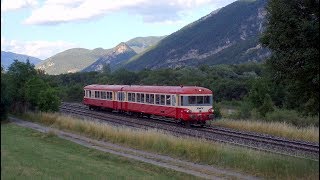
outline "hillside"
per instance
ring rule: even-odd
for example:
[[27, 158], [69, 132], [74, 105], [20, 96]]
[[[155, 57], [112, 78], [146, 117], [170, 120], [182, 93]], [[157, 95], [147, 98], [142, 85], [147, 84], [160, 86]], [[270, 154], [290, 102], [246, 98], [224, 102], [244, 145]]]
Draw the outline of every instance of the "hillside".
[[142, 52], [148, 48], [154, 45], [164, 38], [166, 37], [164, 36], [150, 36], [148, 37], [137, 37], [130, 40], [126, 42], [127, 45], [134, 50], [138, 54]]
[[126, 44], [122, 42], [114, 48], [107, 54], [102, 56], [92, 64], [82, 70], [83, 72], [98, 71], [102, 70], [103, 66], [109, 64], [111, 68], [123, 62], [124, 61], [126, 61], [132, 57], [137, 54], [137, 53]]
[[[138, 52], [144, 51], [148, 47], [152, 46], [162, 39], [162, 37], [149, 36], [151, 37], [140, 37], [134, 38], [130, 40], [125, 43], [121, 43], [117, 46], [113, 48], [109, 49], [98, 48], [91, 50], [83, 48], [75, 48], [64, 51], [53, 56], [45, 60], [41, 63], [36, 66], [36, 68], [45, 70], [46, 73], [55, 75], [65, 73], [71, 73], [81, 71], [94, 71], [101, 70], [103, 64], [110, 63], [112, 67], [117, 66], [121, 63], [127, 61], [132, 57]], [[126, 44], [126, 45], [121, 47], [121, 45]], [[121, 52], [125, 50], [126, 52]]]
[[188, 25], [176, 32], [162, 39], [156, 46], [133, 58], [124, 64], [127, 69], [134, 70], [139, 70], [145, 68], [151, 69], [164, 68], [168, 67], [173, 68], [184, 66], [196, 66], [202, 64], [207, 64], [211, 65], [218, 64], [236, 64], [251, 61], [260, 61], [270, 54], [267, 50], [262, 48], [258, 41], [260, 35], [263, 29], [263, 24], [266, 12], [264, 8], [266, 5], [267, 0], [257, 0], [255, 1], [237, 1], [225, 7], [215, 11], [204, 17]]
[[6, 69], [16, 60], [23, 62], [27, 62], [26, 61], [28, 58], [30, 62], [31, 63], [35, 65], [41, 62], [42, 60], [38, 58], [22, 54], [19, 54], [11, 52], [1, 51], [1, 66], [5, 69]]
[[62, 52], [55, 55], [47, 59], [43, 62], [37, 65], [38, 66], [35, 67], [40, 69], [45, 70], [46, 73], [51, 74], [55, 74], [68, 73], [77, 72], [88, 66], [103, 55], [106, 55], [111, 51], [106, 49], [98, 48], [92, 50], [81, 48], [74, 48]]

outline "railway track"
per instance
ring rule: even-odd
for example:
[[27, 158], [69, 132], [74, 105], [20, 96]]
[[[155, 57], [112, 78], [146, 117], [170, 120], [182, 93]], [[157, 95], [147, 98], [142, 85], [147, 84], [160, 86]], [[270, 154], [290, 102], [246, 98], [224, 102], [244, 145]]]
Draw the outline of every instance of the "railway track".
[[157, 129], [169, 132], [176, 136], [186, 136], [205, 139], [211, 141], [215, 141], [249, 148], [285, 155], [311, 159], [315, 160], [319, 160], [319, 144], [302, 141], [296, 141], [268, 135], [241, 131], [225, 128], [208, 126], [204, 128], [186, 128], [171, 121], [159, 121], [159, 119], [149, 118], [138, 118], [119, 114], [95, 111], [91, 111], [85, 105], [74, 103], [63, 103], [60, 109], [61, 112], [75, 115], [84, 118], [91, 118], [103, 122], [107, 122], [117, 126], [125, 126], [140, 129]]

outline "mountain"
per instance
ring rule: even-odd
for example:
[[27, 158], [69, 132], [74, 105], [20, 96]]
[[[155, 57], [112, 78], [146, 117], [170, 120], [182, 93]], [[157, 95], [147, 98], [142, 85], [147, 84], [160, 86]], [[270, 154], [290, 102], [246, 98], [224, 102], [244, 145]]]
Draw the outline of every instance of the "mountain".
[[140, 37], [134, 38], [130, 40], [125, 43], [121, 43], [117, 46], [113, 48], [109, 49], [98, 48], [91, 50], [83, 48], [75, 48], [64, 51], [53, 56], [45, 60], [41, 63], [36, 66], [36, 68], [45, 70], [46, 73], [55, 75], [65, 73], [71, 73], [81, 71], [96, 71], [100, 70], [104, 64], [109, 63], [112, 67], [116, 66], [119, 67], [119, 64], [127, 61], [137, 53], [135, 52], [140, 52], [150, 47], [160, 41], [164, 36], [156, 37], [158, 36], [151, 36], [147, 37]]
[[128, 62], [124, 63], [124, 67], [131, 70], [140, 70], [144, 68], [152, 69], [163, 68], [175, 68], [185, 66], [197, 66], [203, 64], [215, 65], [216, 64], [236, 64], [251, 61], [261, 61], [271, 53], [268, 50], [261, 47], [259, 43], [259, 36], [263, 30], [263, 25], [266, 13], [265, 7], [268, 0], [239, 0], [225, 7], [215, 11], [188, 25], [161, 40], [157, 45], [130, 59]]
[[104, 64], [105, 65], [110, 64], [110, 67], [113, 68], [119, 64], [120, 64], [125, 61], [126, 61], [137, 54], [136, 52], [125, 43], [122, 42], [110, 51], [108, 54], [104, 55], [92, 64], [82, 70], [83, 72], [98, 71], [102, 70]]
[[154, 45], [167, 36], [150, 36], [146, 37], [137, 37], [130, 40], [125, 43], [136, 52], [138, 53], [138, 54], [142, 52], [148, 48]]
[[17, 60], [22, 62], [26, 62], [27, 59], [29, 59], [30, 63], [35, 65], [41, 62], [42, 60], [38, 58], [22, 54], [19, 54], [11, 52], [1, 51], [1, 66], [5, 69], [7, 69], [17, 58]]
[[57, 54], [45, 60], [41, 63], [36, 66], [36, 68], [44, 70], [46, 73], [55, 75], [58, 74], [67, 73], [71, 73], [80, 71], [86, 67], [90, 65], [103, 55], [107, 55], [111, 51], [107, 49], [98, 48], [91, 50], [83, 48], [73, 48], [68, 50], [67, 50]]

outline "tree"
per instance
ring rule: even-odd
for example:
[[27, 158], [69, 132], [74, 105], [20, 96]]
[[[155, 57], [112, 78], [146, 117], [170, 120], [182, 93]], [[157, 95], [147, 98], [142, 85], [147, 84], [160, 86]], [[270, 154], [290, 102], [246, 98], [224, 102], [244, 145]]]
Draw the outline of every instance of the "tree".
[[269, 112], [274, 111], [273, 103], [271, 99], [271, 96], [268, 94], [266, 94], [262, 105], [258, 108], [258, 112], [259, 112], [261, 116], [265, 117], [265, 115]]
[[295, 108], [299, 110], [309, 111], [305, 113], [318, 114], [319, 112], [319, 56], [319, 1], [317, 0], [270, 0], [267, 7], [267, 24], [266, 29], [263, 33], [261, 40], [263, 45], [272, 50], [272, 55], [267, 61], [267, 65], [273, 72], [274, 80], [286, 86], [288, 93], [287, 100], [287, 107], [291, 108]]
[[31, 104], [32, 108], [35, 108], [38, 104], [40, 92], [50, 87], [46, 84], [43, 80], [36, 76], [32, 78], [30, 80], [26, 82], [25, 89], [26, 87], [25, 92], [27, 101]]
[[114, 77], [112, 79], [114, 83], [119, 84], [128, 84], [126, 85], [135, 84], [137, 82], [138, 78], [137, 74], [134, 72], [129, 71], [125, 69], [118, 69], [118, 70], [114, 72], [112, 76]]
[[45, 90], [40, 92], [39, 97], [39, 103], [38, 101], [39, 110], [46, 112], [54, 112], [59, 110], [59, 105], [60, 107], [61, 102], [58, 96], [56, 91], [52, 88], [48, 88]]
[[37, 75], [37, 73], [35, 69], [34, 70], [34, 65], [30, 64], [28, 58], [26, 63], [16, 60], [9, 66], [7, 74], [8, 80], [8, 95], [12, 100], [13, 110], [16, 111], [20, 112], [25, 111], [27, 102], [27, 100], [25, 92], [25, 86], [27, 81], [33, 77]]
[[252, 104], [254, 108], [259, 108], [263, 103], [266, 97], [266, 93], [267, 94], [269, 95], [270, 91], [270, 88], [267, 81], [265, 79], [261, 78], [257, 79], [252, 82], [252, 86], [249, 92], [247, 100]]
[[7, 79], [6, 75], [3, 70], [3, 67], [1, 67], [1, 96], [0, 113], [0, 119], [1, 121], [6, 119], [7, 118], [8, 110], [10, 106], [10, 102], [9, 100], [7, 87], [8, 83], [7, 84]]

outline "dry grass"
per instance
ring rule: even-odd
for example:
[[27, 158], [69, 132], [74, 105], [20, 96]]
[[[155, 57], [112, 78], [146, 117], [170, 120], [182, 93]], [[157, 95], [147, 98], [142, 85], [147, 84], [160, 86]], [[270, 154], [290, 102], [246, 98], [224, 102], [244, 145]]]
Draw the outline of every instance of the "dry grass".
[[212, 122], [212, 125], [215, 125], [225, 127], [242, 130], [263, 133], [283, 137], [291, 139], [300, 140], [310, 141], [315, 142], [319, 142], [319, 129], [320, 128], [311, 126], [311, 127], [298, 128], [298, 127], [282, 122], [265, 122], [259, 121], [241, 120], [237, 120], [223, 119], [218, 121]]
[[59, 114], [50, 114], [48, 113], [36, 114], [29, 113], [25, 114], [24, 118], [58, 128], [79, 133], [93, 138], [103, 140], [135, 148], [162, 154], [167, 154], [176, 157], [198, 162], [217, 165], [217, 166], [235, 169], [253, 174], [270, 178], [283, 178], [288, 179], [300, 177], [301, 178], [305, 178], [307, 173], [308, 178], [319, 177], [319, 163], [310, 160], [300, 159], [291, 157], [287, 157], [236, 147], [214, 143], [192, 138], [180, 137], [169, 135], [157, 130], [133, 130], [129, 128], [121, 128], [91, 121], [80, 120], [69, 116], [63, 116]]

